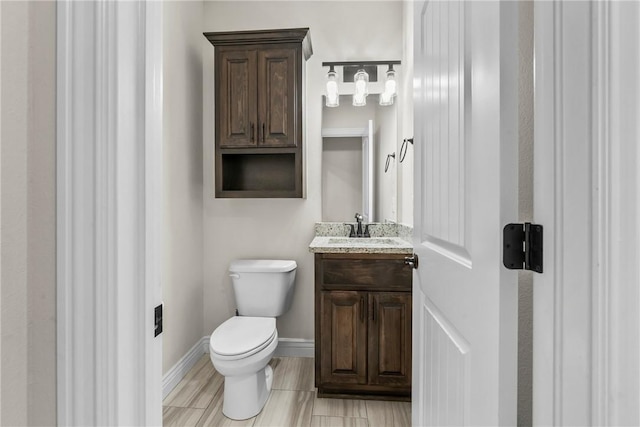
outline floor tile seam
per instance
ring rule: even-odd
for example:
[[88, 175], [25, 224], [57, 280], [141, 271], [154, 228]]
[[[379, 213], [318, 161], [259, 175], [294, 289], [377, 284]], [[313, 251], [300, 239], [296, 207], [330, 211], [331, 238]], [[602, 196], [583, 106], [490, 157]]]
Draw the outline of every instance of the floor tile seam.
[[163, 406], [163, 410], [166, 407], [166, 408], [183, 409], [193, 409], [202, 411], [201, 415], [195, 423], [196, 427], [198, 424], [202, 419], [206, 411], [200, 408], [189, 408], [172, 406]]
[[286, 388], [272, 387], [271, 391], [272, 390], [283, 391], [305, 392], [312, 392], [316, 391], [314, 389], [294, 388]]
[[206, 410], [207, 409], [202, 410], [202, 413], [198, 419], [195, 423], [195, 426], [197, 427], [200, 422], [203, 421], [204, 421], [203, 418], [204, 416], [205, 418]]
[[[202, 407], [203, 406], [194, 406], [194, 404], [198, 399], [192, 398], [187, 401], [184, 406], [173, 404], [163, 404], [163, 407], [173, 407], [180, 408], [201, 409], [205, 409], [209, 407], [217, 394], [216, 392], [206, 403], [206, 406]], [[196, 397], [198, 396], [193, 396]]]
[[[177, 408], [205, 409], [208, 408], [211, 403], [218, 394], [219, 390], [214, 393], [213, 394], [210, 399], [208, 399], [204, 407], [200, 406], [193, 406], [199, 399], [202, 390], [200, 390], [188, 399], [185, 400], [185, 404], [181, 406], [182, 405], [170, 404], [166, 405], [164, 404], [161, 406], [171, 406]], [[219, 388], [222, 389], [222, 387]]]
[[[210, 379], [209, 379], [205, 382], [204, 382], [197, 387], [193, 387], [191, 393], [187, 393], [192, 396], [197, 396], [206, 386], [209, 383]], [[186, 387], [184, 386], [180, 388], [181, 389], [175, 391], [175, 395], [169, 399], [170, 396], [167, 396], [167, 400], [172, 400], [176, 399], [177, 396], [181, 395], [186, 392]], [[174, 391], [172, 391], [171, 394], [174, 394]], [[168, 405], [171, 406], [173, 405]]]
[[173, 404], [171, 405], [163, 405], [163, 408], [168, 408], [187, 409], [197, 409], [202, 410], [203, 408], [196, 407], [192, 406], [181, 406]]
[[[192, 406], [193, 402], [195, 402], [202, 392], [211, 382], [213, 378], [213, 376], [201, 385], [203, 386], [194, 389], [190, 396], [186, 401], [188, 406], [179, 406], [182, 407], [186, 407], [196, 409], [203, 409], [200, 407]], [[222, 384], [219, 388], [219, 390], [214, 393], [211, 398], [208, 402], [205, 408], [209, 406], [211, 402], [219, 392], [220, 389], [224, 389]], [[180, 390], [177, 394], [179, 395], [184, 390]], [[170, 406], [176, 406], [174, 405], [167, 405]]]
[[171, 405], [163, 405], [163, 409], [166, 408], [184, 409], [201, 409], [199, 408], [194, 408], [186, 407]]
[[311, 414], [310, 425], [312, 424], [313, 420], [314, 413], [315, 409], [315, 405], [317, 400], [317, 391], [314, 391], [313, 396], [311, 408]]
[[312, 414], [312, 416], [332, 417], [340, 418], [359, 419], [363, 419], [368, 420], [368, 418], [367, 417], [357, 416], [341, 415], [317, 414]]
[[[214, 393], [206, 408], [204, 408], [205, 414], [210, 407], [211, 407], [211, 411], [212, 413], [214, 408], [211, 406], [215, 406], [217, 404], [216, 402], [216, 398], [217, 398], [219, 394], [223, 393], [223, 387], [222, 387], [215, 393]], [[201, 408], [196, 408], [199, 409]]]

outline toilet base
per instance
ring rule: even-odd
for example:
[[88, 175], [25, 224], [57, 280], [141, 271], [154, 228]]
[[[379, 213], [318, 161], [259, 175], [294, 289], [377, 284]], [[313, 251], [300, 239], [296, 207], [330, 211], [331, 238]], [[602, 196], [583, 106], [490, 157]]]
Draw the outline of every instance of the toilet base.
[[223, 414], [230, 419], [239, 420], [243, 420], [251, 418], [257, 415], [261, 411], [265, 404], [270, 392], [273, 379], [273, 370], [269, 364], [266, 367], [253, 374], [242, 376], [226, 376], [224, 382]]

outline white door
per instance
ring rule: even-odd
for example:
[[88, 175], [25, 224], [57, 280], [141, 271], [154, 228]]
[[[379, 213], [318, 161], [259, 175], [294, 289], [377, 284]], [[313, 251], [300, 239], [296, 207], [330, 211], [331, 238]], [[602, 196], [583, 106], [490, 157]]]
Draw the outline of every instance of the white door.
[[640, 167], [640, 4], [636, 2], [535, 2], [535, 77], [534, 210], [535, 220], [544, 226], [544, 274], [534, 276], [533, 425], [640, 425]]
[[414, 275], [413, 360], [413, 425], [516, 425], [517, 332], [517, 274], [502, 267], [502, 227], [517, 219], [517, 66], [517, 2], [470, 2], [418, 1], [414, 13], [414, 116], [415, 178], [414, 243], [420, 264]]

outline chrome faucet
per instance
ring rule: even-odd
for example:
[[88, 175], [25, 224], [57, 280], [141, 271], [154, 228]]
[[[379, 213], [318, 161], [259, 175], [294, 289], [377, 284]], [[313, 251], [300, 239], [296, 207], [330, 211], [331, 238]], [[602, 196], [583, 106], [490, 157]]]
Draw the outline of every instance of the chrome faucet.
[[349, 237], [370, 237], [369, 228], [369, 224], [365, 225], [364, 232], [362, 226], [363, 217], [360, 213], [356, 213], [355, 218], [357, 222], [357, 231], [354, 224], [345, 224], [350, 226], [350, 232]]
[[357, 222], [357, 229], [356, 233], [357, 237], [362, 237], [363, 235], [362, 225], [363, 217], [361, 214], [357, 213], [355, 214], [355, 218]]

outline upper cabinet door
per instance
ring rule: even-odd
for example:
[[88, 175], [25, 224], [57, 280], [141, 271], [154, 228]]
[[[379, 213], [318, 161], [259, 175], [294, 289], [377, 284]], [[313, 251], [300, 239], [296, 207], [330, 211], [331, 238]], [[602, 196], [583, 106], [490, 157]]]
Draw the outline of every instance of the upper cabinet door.
[[[278, 49], [263, 49], [258, 52], [258, 88], [259, 146], [282, 147], [295, 147], [299, 141], [296, 135], [296, 122], [301, 122], [301, 103], [297, 101], [296, 84], [301, 77], [300, 72], [296, 73], [299, 52], [295, 47]], [[296, 121], [296, 115], [300, 117]]]
[[256, 50], [240, 49], [242, 50], [223, 51], [218, 54], [219, 65], [215, 67], [219, 75], [218, 96], [216, 96], [217, 138], [220, 147], [249, 147], [257, 145], [258, 137], [258, 129], [256, 103], [256, 87], [257, 83], [256, 70]]

